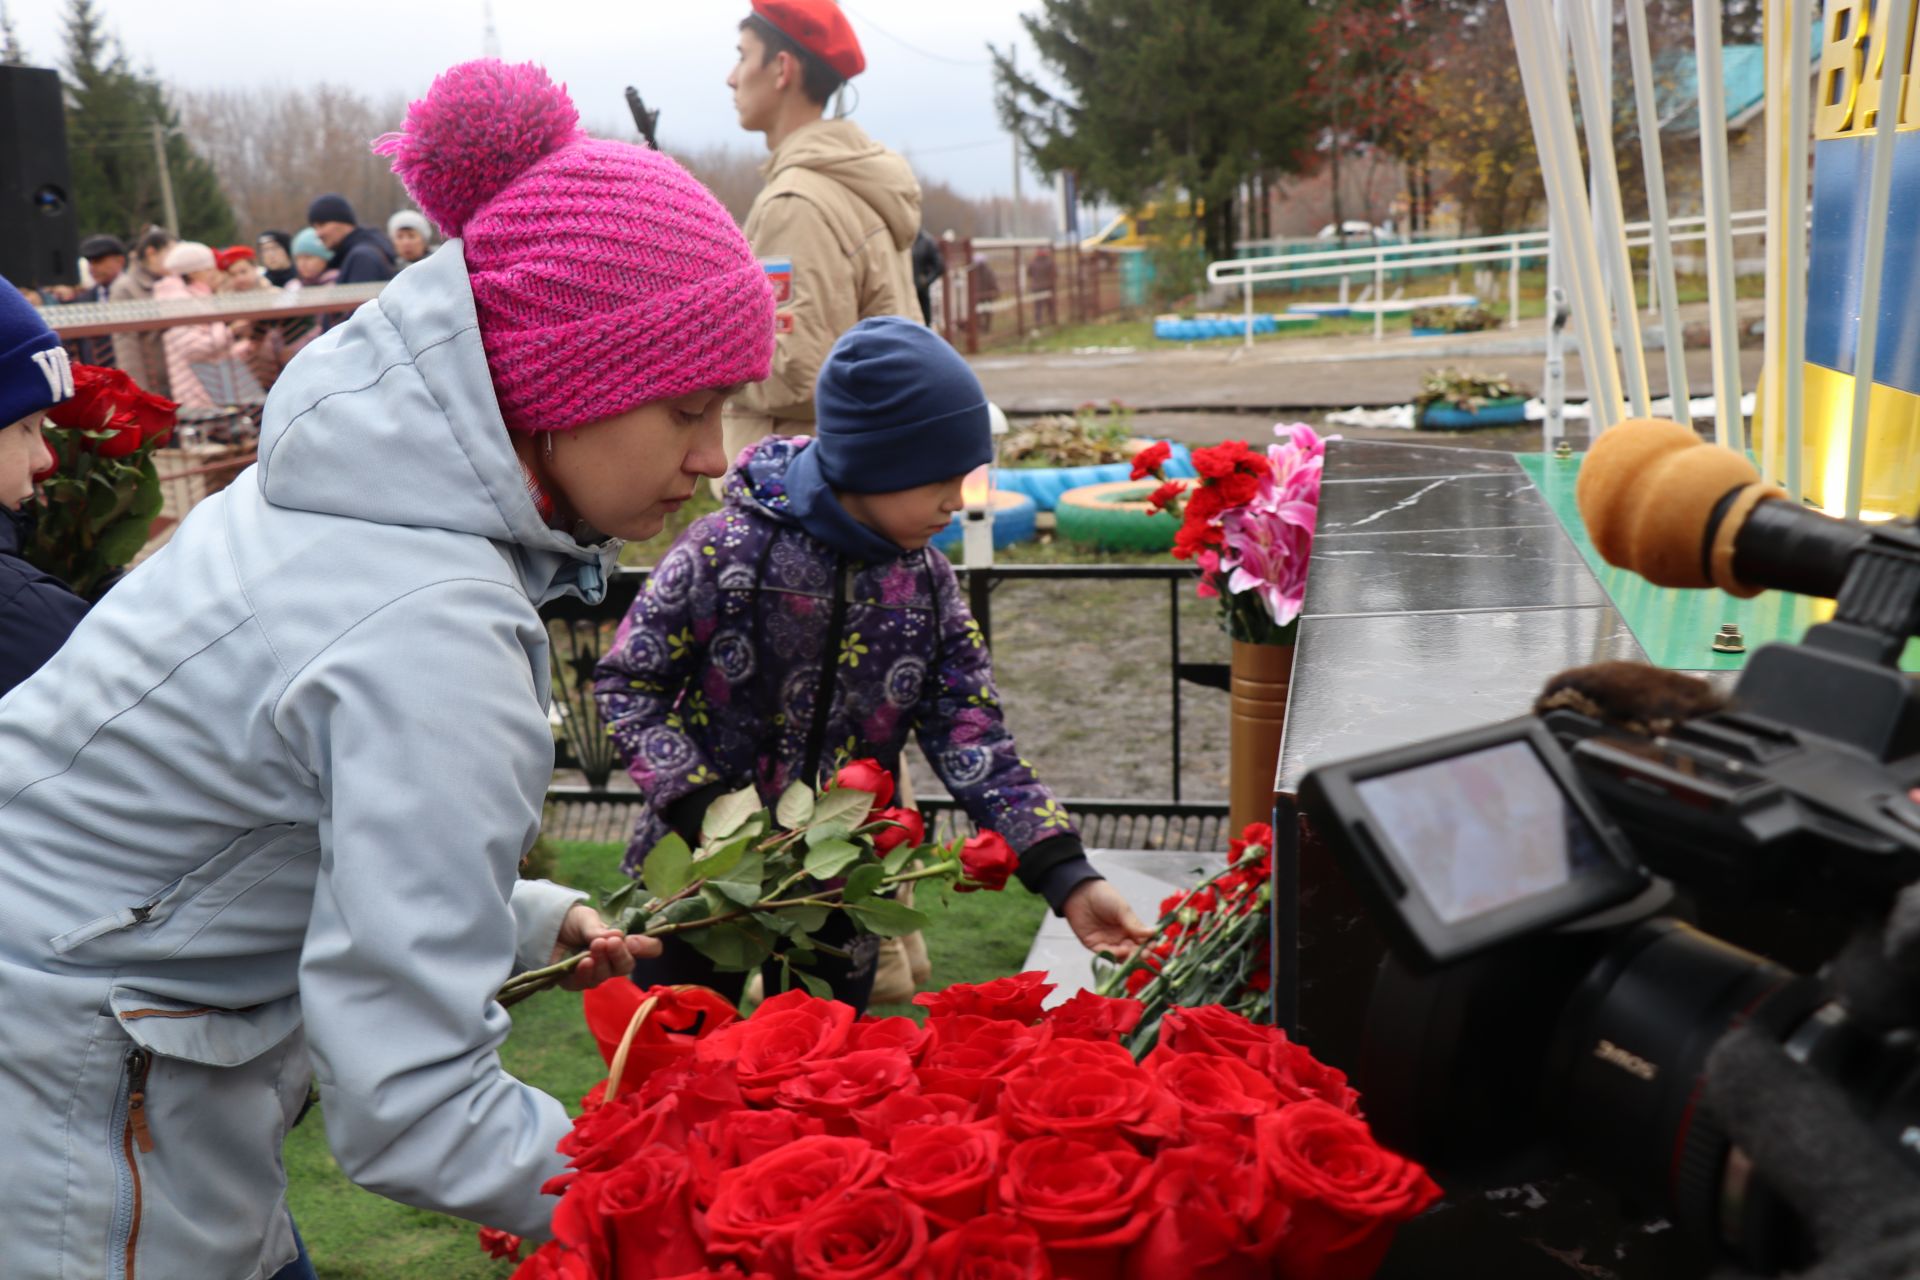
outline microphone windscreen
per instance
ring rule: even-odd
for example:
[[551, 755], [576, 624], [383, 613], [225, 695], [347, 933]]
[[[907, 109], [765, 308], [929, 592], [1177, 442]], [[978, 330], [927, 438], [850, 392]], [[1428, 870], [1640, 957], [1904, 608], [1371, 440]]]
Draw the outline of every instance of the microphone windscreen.
[[1704, 444], [1690, 427], [1671, 421], [1643, 419], [1623, 422], [1602, 434], [1583, 462], [1575, 489], [1579, 510], [1594, 545], [1605, 560], [1662, 586], [1698, 588], [1714, 585], [1707, 575], [1703, 545], [1717, 504], [1731, 491], [1759, 481], [1758, 471], [1746, 457], [1727, 449]]

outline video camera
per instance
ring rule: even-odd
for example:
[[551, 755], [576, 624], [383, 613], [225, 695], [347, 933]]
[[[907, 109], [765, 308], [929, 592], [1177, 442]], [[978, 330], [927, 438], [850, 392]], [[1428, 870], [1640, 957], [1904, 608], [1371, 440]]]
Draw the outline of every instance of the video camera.
[[[1644, 668], [1588, 669], [1557, 679], [1539, 715], [1313, 770], [1299, 797], [1392, 948], [1374, 989], [1357, 1074], [1379, 1134], [1454, 1177], [1523, 1176], [1553, 1160], [1590, 1170], [1700, 1243], [1766, 1270], [1808, 1262], [1809, 1239], [1702, 1102], [1708, 1054], [1730, 1028], [1752, 1026], [1843, 1092], [1872, 1131], [1920, 1171], [1920, 1012], [1908, 998], [1918, 985], [1850, 983], [1845, 956], [1872, 954], [1895, 896], [1920, 876], [1920, 691], [1897, 665], [1910, 637], [1920, 633], [1920, 536], [1913, 524], [1840, 521], [1788, 501], [1739, 455], [1707, 446], [1682, 425], [1636, 421], [1603, 434], [1583, 466], [1577, 495], [1590, 535], [1605, 558], [1664, 586], [1715, 586], [1746, 597], [1768, 587], [1837, 600], [1834, 614], [1799, 642], [1756, 651], [1727, 700], [1697, 714], [1645, 710], [1679, 679]], [[1805, 977], [1699, 930], [1685, 920], [1689, 896], [1703, 904], [1754, 900], [1830, 922], [1841, 960]]]

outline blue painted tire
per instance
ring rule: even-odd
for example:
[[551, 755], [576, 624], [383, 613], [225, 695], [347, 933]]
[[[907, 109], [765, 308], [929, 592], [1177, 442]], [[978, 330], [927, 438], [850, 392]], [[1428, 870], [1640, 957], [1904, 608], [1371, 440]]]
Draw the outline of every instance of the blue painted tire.
[[[1001, 489], [996, 491], [993, 527], [993, 545], [997, 551], [1034, 538], [1037, 532], [1037, 512], [1033, 500], [1026, 495]], [[944, 532], [933, 537], [932, 546], [943, 551], [960, 546], [963, 541], [964, 513], [957, 513]]]
[[1526, 421], [1526, 399], [1522, 397], [1505, 397], [1487, 402], [1477, 413], [1443, 405], [1431, 406], [1421, 412], [1419, 426], [1426, 429], [1454, 430], [1520, 424]]

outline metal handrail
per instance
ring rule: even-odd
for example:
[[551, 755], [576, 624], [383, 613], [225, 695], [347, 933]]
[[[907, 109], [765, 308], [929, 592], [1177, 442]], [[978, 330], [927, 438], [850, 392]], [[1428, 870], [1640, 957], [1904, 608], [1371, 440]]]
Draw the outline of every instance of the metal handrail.
[[281, 320], [351, 311], [379, 296], [386, 285], [377, 283], [321, 286], [290, 291], [268, 289], [174, 299], [65, 304], [38, 308], [43, 319], [64, 340], [105, 336], [117, 333], [199, 324]]

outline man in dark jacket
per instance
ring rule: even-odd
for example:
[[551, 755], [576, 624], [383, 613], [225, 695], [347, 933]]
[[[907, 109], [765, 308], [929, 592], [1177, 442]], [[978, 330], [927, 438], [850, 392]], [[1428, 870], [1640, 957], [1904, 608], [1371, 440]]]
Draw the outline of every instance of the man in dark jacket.
[[0, 698], [33, 673], [61, 647], [88, 607], [59, 581], [20, 559], [16, 512], [33, 494], [33, 478], [54, 463], [41, 432], [46, 410], [73, 395], [74, 386], [68, 356], [53, 332], [13, 286], [0, 280]]
[[333, 264], [339, 273], [335, 283], [344, 285], [389, 281], [397, 274], [391, 245], [376, 229], [359, 226], [352, 205], [340, 194], [330, 193], [318, 197], [311, 203], [308, 212], [309, 224], [333, 255]]

